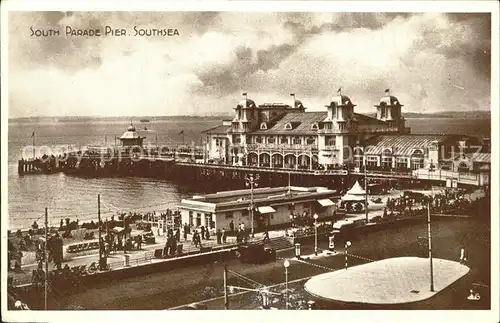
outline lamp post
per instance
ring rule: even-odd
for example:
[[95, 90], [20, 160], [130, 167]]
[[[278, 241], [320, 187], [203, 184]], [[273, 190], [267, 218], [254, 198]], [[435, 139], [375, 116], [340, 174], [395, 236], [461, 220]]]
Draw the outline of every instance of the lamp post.
[[433, 264], [432, 249], [431, 228], [430, 205], [431, 206], [430, 202], [430, 198], [429, 197], [427, 206], [428, 210], [427, 214], [428, 230], [428, 243], [429, 251], [430, 271], [430, 291], [434, 293], [434, 289], [433, 268]]
[[350, 241], [346, 241], [345, 246], [345, 268], [347, 271], [348, 267], [348, 247], [352, 246]]
[[251, 227], [251, 235], [253, 239], [254, 237], [254, 207], [255, 209], [254, 202], [254, 198], [253, 193], [254, 187], [258, 186], [257, 180], [258, 182], [259, 176], [258, 174], [254, 176], [255, 175], [251, 174], [246, 176], [246, 186], [251, 188], [250, 189], [250, 194], [251, 192], [250, 200], [250, 204], [249, 209], [250, 207]]
[[126, 253], [126, 214], [124, 214], [123, 217], [123, 249], [125, 255]]
[[317, 224], [318, 214], [315, 213], [313, 217], [314, 218], [315, 234], [315, 254], [317, 257], [318, 253], [318, 226]]
[[290, 261], [289, 263], [288, 259], [285, 259], [284, 263], [285, 271], [285, 291], [286, 295], [285, 302], [286, 309], [288, 309], [289, 296], [288, 291], [288, 268], [290, 265]]
[[227, 281], [227, 275], [228, 271], [227, 268], [227, 264], [225, 264], [224, 267], [223, 277], [224, 285], [224, 301], [225, 309], [228, 310], [229, 308], [228, 290]]
[[365, 166], [364, 172], [365, 178], [364, 182], [365, 196], [365, 202], [364, 200], [365, 206], [365, 219], [367, 225], [369, 223], [368, 208], [368, 193], [367, 188], [367, 171]]

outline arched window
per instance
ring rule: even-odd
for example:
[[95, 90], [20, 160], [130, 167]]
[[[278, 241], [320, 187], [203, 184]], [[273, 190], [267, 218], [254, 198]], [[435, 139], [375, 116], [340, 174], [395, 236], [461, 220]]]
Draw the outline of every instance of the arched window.
[[423, 150], [421, 149], [414, 149], [412, 153], [411, 160], [411, 169], [416, 170], [424, 167], [424, 157]]

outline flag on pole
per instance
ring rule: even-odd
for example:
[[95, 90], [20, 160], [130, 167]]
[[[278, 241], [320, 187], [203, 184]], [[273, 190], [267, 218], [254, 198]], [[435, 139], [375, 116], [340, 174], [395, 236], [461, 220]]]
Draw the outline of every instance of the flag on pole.
[[385, 92], [387, 94], [391, 93], [390, 92], [390, 89], [386, 89]]
[[295, 93], [289, 93], [291, 94], [289, 95], [294, 97], [295, 95]]
[[241, 94], [244, 96], [247, 96], [247, 92], [245, 92]]
[[33, 131], [31, 137], [32, 138], [36, 137], [35, 136], [35, 131]]
[[341, 93], [341, 86], [337, 91], [337, 93]]
[[184, 130], [183, 129], [180, 133], [179, 131], [179, 135], [180, 135], [184, 134]]

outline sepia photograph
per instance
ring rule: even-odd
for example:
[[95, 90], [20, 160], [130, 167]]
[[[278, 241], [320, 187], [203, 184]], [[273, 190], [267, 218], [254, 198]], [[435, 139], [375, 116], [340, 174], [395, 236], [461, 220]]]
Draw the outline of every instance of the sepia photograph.
[[381, 310], [411, 313], [461, 310], [486, 314], [484, 322], [497, 322], [498, 308], [498, 6], [494, 2], [446, 3], [432, 10], [425, 1], [408, 8], [399, 2], [337, 4], [273, 2], [210, 4], [188, 2], [164, 6], [86, 8], [51, 7], [43, 10], [21, 10], [12, 3], [2, 11], [2, 72], [2, 114], [2, 312], [11, 322], [52, 321], [46, 313], [63, 313], [69, 317], [79, 312], [167, 310], [168, 319], [185, 310], [312, 310], [330, 316], [329, 311]]

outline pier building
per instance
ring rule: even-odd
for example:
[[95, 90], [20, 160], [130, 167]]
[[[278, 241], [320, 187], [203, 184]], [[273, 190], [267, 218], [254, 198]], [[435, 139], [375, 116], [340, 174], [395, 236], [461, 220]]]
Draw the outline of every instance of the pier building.
[[222, 164], [303, 170], [324, 170], [365, 166], [369, 169], [379, 169], [409, 171], [425, 168], [430, 170], [439, 169], [454, 171], [465, 170], [473, 170], [473, 160], [478, 147], [483, 147], [481, 153], [489, 154], [484, 143], [480, 139], [459, 135], [426, 135], [412, 134], [401, 112], [403, 105], [396, 96], [388, 95], [381, 98], [375, 106], [374, 117], [354, 112], [356, 105], [347, 95], [340, 94], [331, 98], [324, 111], [308, 112], [302, 102], [294, 99], [293, 106], [281, 103], [267, 103], [259, 105], [247, 97], [236, 105], [234, 119], [224, 120], [221, 125], [204, 131], [206, 138], [206, 150], [209, 162]]
[[143, 146], [143, 142], [146, 137], [142, 136], [137, 132], [135, 127], [131, 124], [119, 139], [121, 141], [122, 147], [132, 147], [137, 146], [141, 147]]
[[332, 216], [336, 208], [334, 201], [339, 200], [336, 191], [321, 187], [307, 187], [289, 186], [291, 187], [260, 188], [254, 189], [252, 194], [251, 189], [220, 192], [201, 196], [194, 196], [189, 199], [183, 199], [178, 207], [181, 214], [182, 223], [186, 223], [196, 228], [203, 226], [212, 229], [229, 230], [231, 220], [236, 228], [243, 223], [246, 229], [251, 229], [252, 213], [256, 232], [268, 226], [273, 226], [288, 223], [296, 216], [311, 217], [316, 213], [321, 220]]
[[320, 165], [326, 167], [344, 164], [352, 159], [351, 150], [375, 135], [388, 134], [398, 135], [410, 133], [410, 129], [405, 126], [405, 121], [401, 113], [402, 104], [393, 96], [383, 97], [377, 105], [377, 116], [373, 117], [355, 113], [356, 104], [346, 95], [333, 96], [325, 107], [327, 111], [308, 112], [302, 102], [294, 99], [293, 106], [281, 103], [268, 103], [257, 105], [253, 100], [246, 98], [235, 106], [235, 118], [224, 121], [222, 125], [205, 131], [209, 158], [219, 162], [241, 165], [252, 165], [301, 169], [316, 169]]

